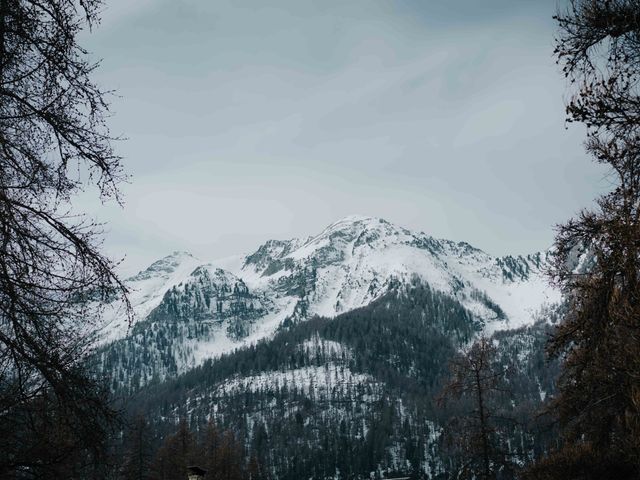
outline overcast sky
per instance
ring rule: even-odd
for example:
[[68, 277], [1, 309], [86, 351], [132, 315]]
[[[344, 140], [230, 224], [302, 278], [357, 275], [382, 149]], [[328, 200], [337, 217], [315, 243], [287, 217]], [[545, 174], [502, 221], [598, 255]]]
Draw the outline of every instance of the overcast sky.
[[555, 0], [292, 0], [288, 1], [240, 0], [107, 0], [103, 24], [81, 41], [103, 64], [94, 77], [104, 87], [118, 91], [112, 102], [111, 132], [129, 137], [116, 145], [132, 181], [124, 187], [126, 207], [102, 206], [85, 194], [80, 200], [88, 212], [109, 224], [105, 247], [115, 257], [127, 256], [123, 271], [130, 274], [174, 249], [187, 250], [205, 260], [251, 251], [266, 239], [313, 235], [335, 220], [350, 214], [373, 215], [431, 235], [469, 242], [491, 254], [524, 253], [547, 248], [553, 240], [553, 225], [574, 214], [606, 186], [601, 172], [583, 152], [581, 127], [564, 128], [566, 85], [553, 58]]

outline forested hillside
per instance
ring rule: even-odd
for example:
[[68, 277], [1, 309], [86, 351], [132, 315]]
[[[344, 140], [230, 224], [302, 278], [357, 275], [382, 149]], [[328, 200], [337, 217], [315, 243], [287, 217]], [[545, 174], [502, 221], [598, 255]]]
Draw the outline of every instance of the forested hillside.
[[379, 218], [352, 216], [333, 223], [317, 235], [306, 240], [268, 241], [255, 251], [221, 268], [218, 262], [204, 263], [186, 252], [177, 252], [157, 261], [127, 281], [134, 313], [133, 324], [120, 315], [117, 302], [108, 305], [105, 325], [98, 334], [101, 345], [95, 357], [99, 370], [107, 376], [111, 389], [131, 393], [151, 382], [160, 382], [186, 372], [210, 359], [273, 336], [275, 332], [317, 316], [331, 317], [370, 305], [393, 292], [404, 292], [404, 300], [397, 299], [396, 303], [421, 301], [408, 294], [416, 284], [426, 285], [454, 308], [473, 318], [478, 329], [501, 330], [531, 324], [541, 309], [552, 308], [559, 299], [559, 293], [548, 286], [544, 277], [549, 255], [544, 252], [523, 256], [493, 257], [463, 242], [453, 242], [410, 231]]
[[[408, 285], [399, 285], [368, 306], [329, 319], [319, 317], [281, 327], [275, 337], [211, 360], [175, 379], [145, 386], [125, 404], [132, 416], [144, 412], [157, 441], [173, 432], [179, 419], [183, 419], [196, 436], [205, 432], [210, 421], [219, 429], [233, 431], [245, 466], [256, 461], [265, 478], [291, 479], [308, 478], [350, 478], [401, 474], [418, 477], [441, 478], [464, 463], [464, 453], [454, 441], [457, 427], [450, 420], [464, 416], [470, 406], [464, 402], [437, 402], [449, 373], [449, 361], [480, 332], [482, 323], [456, 301], [418, 281]], [[530, 327], [496, 333], [491, 340], [497, 347], [494, 363], [506, 367], [504, 377], [509, 393], [493, 400], [500, 417], [496, 430], [517, 467], [545, 450], [550, 433], [543, 422], [530, 421], [552, 393], [557, 366], [546, 364], [543, 351], [549, 324], [539, 323]]]

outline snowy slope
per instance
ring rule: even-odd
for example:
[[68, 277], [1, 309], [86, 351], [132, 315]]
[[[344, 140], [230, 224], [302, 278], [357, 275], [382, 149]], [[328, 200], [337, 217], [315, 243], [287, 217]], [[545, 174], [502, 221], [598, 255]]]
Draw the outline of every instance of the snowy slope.
[[[407, 282], [416, 277], [427, 283], [433, 288], [453, 296], [487, 322], [498, 319], [498, 315], [486, 304], [492, 302], [498, 305], [506, 315], [504, 327], [520, 326], [527, 323], [543, 304], [559, 302], [559, 294], [548, 286], [542, 271], [546, 263], [546, 253], [523, 257], [495, 258], [467, 244], [436, 239], [423, 233], [414, 233], [378, 218], [353, 216], [338, 221], [301, 245], [297, 240], [276, 249], [261, 247], [259, 259], [249, 256], [238, 274], [255, 287], [290, 294], [293, 286], [301, 286], [309, 315], [314, 314], [330, 316], [366, 305], [384, 293], [395, 282]], [[490, 302], [484, 300], [485, 293]]]
[[[133, 311], [133, 324], [146, 318], [162, 301], [167, 291], [176, 285], [186, 280], [189, 276], [202, 262], [187, 252], [176, 251], [171, 254], [155, 262], [146, 269], [124, 281], [130, 291], [129, 298]], [[103, 342], [114, 341], [125, 336], [130, 330], [129, 321], [124, 310], [124, 306], [119, 302], [114, 302], [106, 307], [103, 317], [103, 327], [100, 337]]]
[[[150, 341], [140, 330], [166, 328], [162, 338], [168, 351], [157, 357], [171, 357], [179, 373], [209, 358], [272, 335], [285, 319], [301, 321], [314, 315], [332, 316], [367, 305], [398, 285], [419, 281], [455, 299], [473, 314], [490, 331], [517, 327], [531, 323], [537, 312], [560, 301], [560, 293], [548, 287], [543, 273], [549, 254], [496, 258], [463, 242], [457, 243], [410, 231], [375, 217], [350, 216], [332, 224], [317, 235], [306, 239], [270, 240], [249, 255], [231, 257], [210, 263], [202, 262], [185, 252], [174, 252], [128, 280], [137, 328], [130, 329], [118, 304], [108, 306], [103, 341], [107, 343], [137, 335], [137, 342]], [[170, 337], [177, 330], [189, 333], [187, 338]], [[177, 322], [182, 330], [163, 326]], [[206, 325], [206, 333], [201, 335], [197, 325]]]

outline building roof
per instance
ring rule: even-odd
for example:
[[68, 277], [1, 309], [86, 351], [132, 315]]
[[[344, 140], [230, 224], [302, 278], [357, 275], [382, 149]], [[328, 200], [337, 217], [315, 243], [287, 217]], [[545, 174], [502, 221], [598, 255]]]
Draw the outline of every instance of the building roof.
[[188, 466], [187, 469], [189, 474], [200, 475], [204, 475], [208, 472], [207, 471], [197, 466]]

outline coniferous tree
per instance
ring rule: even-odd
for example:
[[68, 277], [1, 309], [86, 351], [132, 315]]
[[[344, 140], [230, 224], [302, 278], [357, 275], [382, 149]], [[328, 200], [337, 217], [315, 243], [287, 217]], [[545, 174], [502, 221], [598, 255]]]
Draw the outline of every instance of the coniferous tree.
[[210, 420], [207, 424], [202, 441], [200, 452], [200, 456], [202, 459], [202, 466], [207, 471], [206, 476], [206, 480], [215, 480], [219, 478], [219, 473], [222, 469], [221, 463], [221, 435], [215, 423]]
[[155, 480], [171, 480], [185, 478], [187, 477], [187, 467], [192, 464], [196, 458], [196, 447], [193, 436], [189, 428], [185, 419], [181, 419], [176, 432], [166, 437], [163, 442], [156, 455], [151, 467], [152, 477]]
[[509, 368], [496, 364], [496, 350], [489, 338], [482, 336], [451, 362], [451, 379], [445, 387], [441, 396], [442, 404], [456, 399], [458, 412], [449, 423], [448, 430], [449, 439], [453, 444], [452, 455], [459, 457], [458, 478], [466, 478], [495, 479], [500, 474], [513, 469], [513, 464], [510, 460], [510, 453], [506, 450], [499, 426], [498, 417], [499, 412], [495, 400], [496, 396], [505, 395], [506, 389], [503, 380]]
[[560, 226], [556, 240], [556, 252], [553, 273], [556, 283], [563, 289], [568, 301], [567, 313], [554, 334], [549, 350], [564, 359], [558, 394], [552, 406], [559, 418], [562, 431], [562, 446], [530, 470], [530, 478], [553, 479], [639, 478], [640, 474], [640, 99], [640, 0], [574, 0], [567, 11], [556, 16], [560, 27], [556, 53], [567, 77], [576, 88], [567, 108], [569, 121], [583, 122], [588, 130], [586, 150], [609, 171], [613, 189], [597, 200], [597, 207]]
[[218, 467], [215, 478], [217, 480], [242, 480], [243, 476], [243, 470], [242, 449], [233, 432], [227, 429], [222, 436], [217, 453], [217, 463]]
[[150, 468], [153, 456], [152, 435], [151, 427], [143, 415], [137, 415], [129, 432], [127, 446], [127, 451], [123, 467], [123, 478], [126, 480], [145, 480], [149, 478], [150, 472]]

